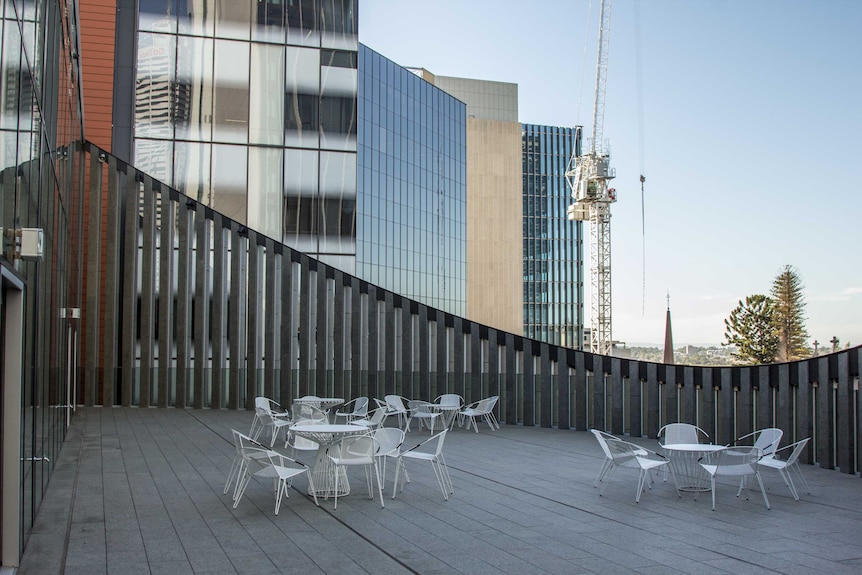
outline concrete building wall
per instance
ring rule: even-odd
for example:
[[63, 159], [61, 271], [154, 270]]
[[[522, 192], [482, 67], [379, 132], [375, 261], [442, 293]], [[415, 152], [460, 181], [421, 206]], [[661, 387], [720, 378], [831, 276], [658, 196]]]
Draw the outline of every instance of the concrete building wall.
[[467, 318], [517, 335], [523, 332], [523, 262], [521, 134], [520, 124], [507, 121], [473, 119], [468, 117], [467, 126], [468, 173], [467, 188]]
[[517, 84], [433, 75], [421, 69], [423, 78], [466, 103], [467, 109], [467, 318], [516, 334], [523, 334], [523, 276], [522, 143], [521, 125], [518, 121]]

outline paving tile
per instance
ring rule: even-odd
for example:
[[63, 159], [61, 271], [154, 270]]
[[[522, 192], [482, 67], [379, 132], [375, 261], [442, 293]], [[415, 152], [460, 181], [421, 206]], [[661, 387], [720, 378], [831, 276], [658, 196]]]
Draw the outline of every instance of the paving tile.
[[[593, 484], [603, 456], [591, 433], [504, 425], [502, 430], [477, 434], [456, 427], [446, 439], [446, 454], [456, 491], [449, 501], [444, 501], [430, 467], [410, 465], [411, 482], [392, 500], [390, 471], [384, 510], [366, 495], [362, 470], [349, 470], [353, 493], [341, 499], [337, 510], [325, 499], [316, 507], [299, 480], [275, 517], [270, 482], [253, 481], [236, 510], [222, 488], [234, 453], [230, 429], [248, 430], [250, 411], [119, 408], [81, 408], [76, 413], [25, 549], [19, 574], [72, 573], [160, 573], [206, 575], [249, 573], [296, 573], [304, 575], [352, 573], [400, 574], [643, 573], [727, 574], [824, 572], [856, 575], [862, 570], [862, 541], [857, 537], [862, 511], [858, 477], [806, 465], [803, 471], [816, 492], [795, 502], [774, 477], [765, 483], [773, 509], [767, 512], [757, 491], [736, 499], [733, 484], [720, 484], [716, 511], [711, 511], [709, 494], [678, 496], [671, 484], [658, 480], [636, 505], [633, 495], [636, 476], [617, 473], [601, 498]], [[412, 446], [428, 436], [412, 431], [404, 445]], [[653, 440], [638, 438], [642, 445], [655, 448]]]

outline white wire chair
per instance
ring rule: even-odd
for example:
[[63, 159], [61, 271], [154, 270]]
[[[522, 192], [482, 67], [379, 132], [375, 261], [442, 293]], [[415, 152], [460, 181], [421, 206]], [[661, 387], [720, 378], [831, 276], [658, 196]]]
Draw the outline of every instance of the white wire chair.
[[328, 456], [335, 468], [334, 509], [337, 509], [339, 485], [339, 475], [338, 468], [348, 466], [364, 466], [366, 475], [366, 481], [370, 498], [374, 499], [371, 472], [373, 468], [381, 503], [381, 507], [385, 507], [382, 490], [382, 484], [376, 456], [379, 450], [379, 445], [376, 439], [370, 434], [354, 435], [343, 437], [336, 445], [329, 449]]
[[472, 425], [478, 434], [478, 428], [477, 419], [484, 419], [492, 431], [501, 429], [493, 412], [495, 406], [499, 398], [498, 396], [492, 396], [465, 406], [458, 414], [459, 424], [467, 423], [467, 430]]
[[783, 436], [783, 431], [778, 428], [764, 428], [742, 436], [738, 438], [731, 444], [732, 446], [745, 445], [746, 440], [753, 441], [753, 446], [759, 449], [762, 457], [767, 457], [772, 455], [777, 449]]
[[639, 503], [641, 495], [647, 486], [651, 489], [653, 481], [649, 474], [650, 471], [662, 466], [666, 466], [669, 462], [668, 458], [662, 455], [638, 445], [619, 439], [615, 438], [604, 440], [610, 456], [609, 463], [604, 471], [604, 477], [605, 481], [600, 492], [603, 495], [615, 470], [619, 468], [631, 468], [639, 470], [639, 475], [636, 496], [636, 503]]
[[[416, 460], [428, 461], [431, 465], [445, 501], [449, 499], [449, 495], [454, 493], [454, 489], [448, 469], [443, 454], [443, 444], [448, 430], [444, 430], [406, 451], [401, 452], [400, 458], [402, 463], [404, 458]], [[396, 470], [395, 489], [399, 489], [399, 478], [400, 480], [400, 491], [403, 491], [405, 481], [409, 481], [406, 476], [406, 466], [404, 466], [404, 477], [400, 476], [402, 468], [400, 464]], [[434, 451], [423, 451], [423, 446], [434, 444]]]
[[233, 504], [233, 508], [237, 507], [245, 492], [252, 477], [272, 480], [275, 498], [275, 515], [278, 515], [283, 497], [289, 497], [288, 491], [293, 477], [302, 474], [306, 475], [315, 504], [319, 506], [314, 488], [312, 475], [308, 467], [303, 464], [272, 450], [246, 446], [243, 450], [243, 467], [239, 476]]
[[365, 418], [368, 413], [369, 400], [368, 397], [358, 397], [343, 404], [341, 408], [335, 412], [335, 416], [336, 422], [339, 417], [344, 417], [347, 423], [352, 423], [353, 420]]
[[[419, 421], [420, 429], [425, 425], [433, 435], [436, 421], [441, 418], [443, 414], [434, 407], [430, 402], [418, 400], [411, 400], [408, 402], [409, 416], [406, 427], [409, 431], [410, 423], [415, 419]], [[441, 424], [444, 428], [446, 424]]]
[[[777, 450], [771, 456], [760, 458], [759, 464], [768, 468], [776, 470], [780, 473], [795, 500], [799, 501], [799, 496], [790, 471], [794, 472], [808, 494], [810, 494], [811, 490], [803, 475], [800, 467], [798, 463], [798, 459], [802, 451], [807, 445], [811, 438], [806, 438]], [[781, 458], [786, 456], [786, 460]]]
[[716, 477], [722, 476], [737, 477], [741, 480], [737, 497], [742, 490], [746, 488], [746, 499], [748, 499], [747, 478], [752, 475], [757, 479], [766, 507], [770, 510], [770, 505], [758, 469], [758, 462], [762, 455], [758, 448], [751, 446], [736, 446], [734, 447], [726, 447], [711, 453], [701, 458], [700, 465], [710, 476], [712, 499], [712, 509], [715, 510], [716, 485]]

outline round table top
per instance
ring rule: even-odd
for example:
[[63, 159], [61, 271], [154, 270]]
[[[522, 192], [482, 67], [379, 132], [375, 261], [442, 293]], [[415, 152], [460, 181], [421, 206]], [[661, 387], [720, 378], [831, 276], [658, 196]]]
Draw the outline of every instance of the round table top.
[[335, 397], [301, 397], [293, 400], [293, 403], [305, 403], [314, 404], [320, 406], [330, 407], [344, 403], [344, 399]]
[[678, 444], [671, 444], [663, 445], [662, 447], [667, 450], [676, 451], [699, 452], [710, 452], [724, 449], [725, 446], [713, 444], [701, 444], [682, 443]]
[[327, 433], [331, 434], [365, 432], [363, 431], [367, 431], [367, 427], [350, 424], [299, 424], [291, 426], [291, 430], [298, 433]]

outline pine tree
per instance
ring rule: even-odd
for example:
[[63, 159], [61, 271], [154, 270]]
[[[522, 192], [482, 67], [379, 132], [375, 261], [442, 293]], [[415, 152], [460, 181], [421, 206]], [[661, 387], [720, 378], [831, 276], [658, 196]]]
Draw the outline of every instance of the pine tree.
[[758, 294], [746, 297], [744, 301], [740, 300], [738, 305], [725, 320], [726, 331], [725, 336], [726, 342], [721, 345], [734, 345], [738, 350], [731, 354], [743, 363], [762, 364], [774, 362], [778, 349], [779, 338], [775, 329], [773, 300], [764, 295]]
[[784, 362], [798, 360], [810, 356], [810, 351], [807, 343], [809, 336], [805, 327], [805, 317], [804, 313], [805, 305], [802, 281], [796, 269], [789, 265], [785, 265], [779, 275], [774, 279], [770, 294], [774, 305], [774, 315], [775, 329], [779, 339], [777, 361]]

